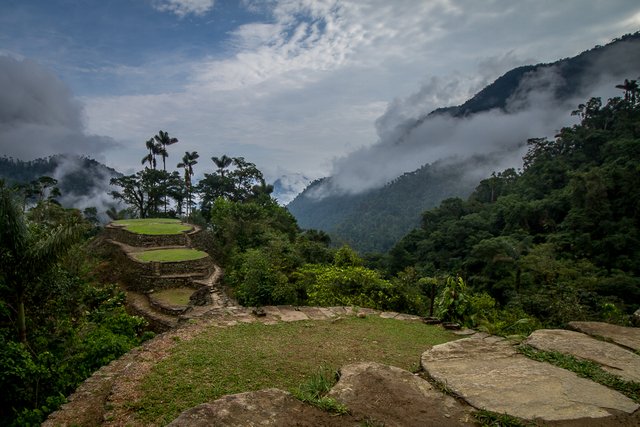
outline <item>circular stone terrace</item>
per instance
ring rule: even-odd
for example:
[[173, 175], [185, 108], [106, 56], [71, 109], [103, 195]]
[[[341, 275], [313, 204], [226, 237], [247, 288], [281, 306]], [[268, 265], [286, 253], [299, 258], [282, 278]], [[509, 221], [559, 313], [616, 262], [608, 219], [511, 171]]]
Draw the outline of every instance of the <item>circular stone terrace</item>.
[[121, 219], [108, 224], [105, 230], [108, 241], [120, 249], [119, 253], [124, 255], [118, 268], [120, 282], [126, 288], [128, 304], [133, 311], [147, 318], [154, 330], [161, 331], [176, 326], [180, 316], [199, 313], [198, 307], [212, 309], [224, 304], [227, 299], [217, 283], [221, 275], [221, 270], [206, 252], [198, 249], [197, 238], [201, 231], [199, 227], [170, 218]]

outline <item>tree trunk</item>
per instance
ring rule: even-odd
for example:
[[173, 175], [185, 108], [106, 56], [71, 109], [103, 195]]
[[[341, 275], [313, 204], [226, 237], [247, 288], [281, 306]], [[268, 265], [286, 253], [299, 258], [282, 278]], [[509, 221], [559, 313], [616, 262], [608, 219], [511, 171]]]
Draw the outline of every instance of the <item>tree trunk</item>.
[[430, 303], [429, 316], [432, 317], [433, 317], [434, 308], [435, 292], [435, 284], [432, 284], [431, 287], [431, 296], [430, 294], [431, 299]]
[[26, 319], [24, 303], [24, 294], [19, 295], [18, 308], [18, 329], [19, 337], [19, 341], [26, 344], [27, 340], [26, 329]]

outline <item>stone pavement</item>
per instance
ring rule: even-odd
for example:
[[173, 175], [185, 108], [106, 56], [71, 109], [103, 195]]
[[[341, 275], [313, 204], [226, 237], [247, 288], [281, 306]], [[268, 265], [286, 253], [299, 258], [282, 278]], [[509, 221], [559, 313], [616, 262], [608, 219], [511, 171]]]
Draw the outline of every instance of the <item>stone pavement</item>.
[[638, 404], [619, 393], [568, 371], [549, 364], [532, 360], [517, 352], [513, 344], [502, 338], [480, 334], [471, 337], [435, 346], [423, 354], [421, 364], [426, 373], [475, 408], [504, 413], [527, 420], [558, 421], [608, 417], [615, 413], [631, 414], [639, 408]]
[[525, 343], [539, 350], [568, 354], [578, 358], [591, 361], [600, 365], [602, 369], [627, 381], [640, 382], [640, 356], [617, 345], [595, 339], [585, 334], [573, 331], [548, 329], [535, 331], [529, 336]]

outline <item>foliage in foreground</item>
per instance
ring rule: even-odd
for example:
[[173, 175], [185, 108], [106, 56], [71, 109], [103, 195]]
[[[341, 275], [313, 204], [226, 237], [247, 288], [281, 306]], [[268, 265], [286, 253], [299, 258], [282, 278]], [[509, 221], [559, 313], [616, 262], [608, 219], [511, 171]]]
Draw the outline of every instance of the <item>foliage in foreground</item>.
[[14, 191], [0, 187], [2, 194], [2, 238], [0, 245], [0, 387], [0, 425], [36, 425], [61, 404], [77, 385], [96, 370], [140, 343], [146, 323], [143, 319], [128, 315], [124, 309], [124, 295], [115, 285], [98, 283], [90, 273], [96, 266], [88, 257], [85, 239], [80, 232], [91, 233], [91, 226], [83, 222], [77, 211], [64, 209], [48, 200], [44, 200], [26, 214], [21, 210], [10, 209], [17, 199]]

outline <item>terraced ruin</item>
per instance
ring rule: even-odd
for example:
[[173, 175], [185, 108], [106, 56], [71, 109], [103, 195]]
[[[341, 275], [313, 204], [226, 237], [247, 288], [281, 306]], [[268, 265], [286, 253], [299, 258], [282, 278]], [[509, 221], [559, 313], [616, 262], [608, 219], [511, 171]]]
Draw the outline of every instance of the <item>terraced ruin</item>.
[[[295, 399], [290, 392], [273, 388], [230, 395], [207, 401], [190, 409], [182, 408], [169, 418], [171, 426], [236, 426], [259, 425], [282, 426], [350, 426], [373, 425], [398, 426], [541, 425], [564, 426], [640, 426], [640, 328], [624, 327], [595, 322], [571, 322], [569, 330], [537, 330], [521, 343], [475, 331], [460, 331], [456, 340], [434, 346], [414, 356], [420, 368], [414, 372], [375, 362], [357, 361], [342, 366], [339, 379], [327, 395], [349, 408], [349, 413], [337, 416]], [[423, 322], [422, 317], [348, 307], [266, 307], [260, 312], [237, 305], [225, 295], [220, 285], [221, 270], [209, 256], [200, 252], [199, 228], [192, 226], [171, 234], [142, 234], [126, 230], [123, 224], [111, 224], [106, 231], [121, 282], [127, 291], [130, 308], [150, 319], [156, 329], [167, 331], [99, 370], [79, 387], [62, 408], [49, 417], [43, 426], [128, 426], [159, 425], [142, 421], [139, 415], [140, 386], [158, 363], [168, 359], [181, 344], [213, 332], [247, 323], [278, 324], [285, 322], [304, 322], [311, 329], [315, 322], [337, 322], [347, 318], [374, 316], [408, 322]], [[553, 361], [566, 356], [605, 372], [597, 378], [566, 369]], [[177, 250], [173, 256], [155, 258], [154, 252]], [[217, 378], [201, 378], [215, 384]], [[362, 345], [376, 346], [375, 340]], [[162, 399], [160, 406], [172, 403]], [[283, 347], [281, 357], [288, 351]]]
[[226, 296], [219, 283], [223, 271], [204, 250], [200, 237], [201, 231], [199, 227], [181, 222], [175, 219], [146, 219], [144, 220], [124, 220], [113, 222], [105, 227], [105, 242], [112, 246], [113, 263], [118, 280], [127, 292], [127, 302], [130, 310], [146, 318], [154, 330], [158, 332], [166, 331], [189, 319], [203, 316], [224, 308], [237, 306]]

